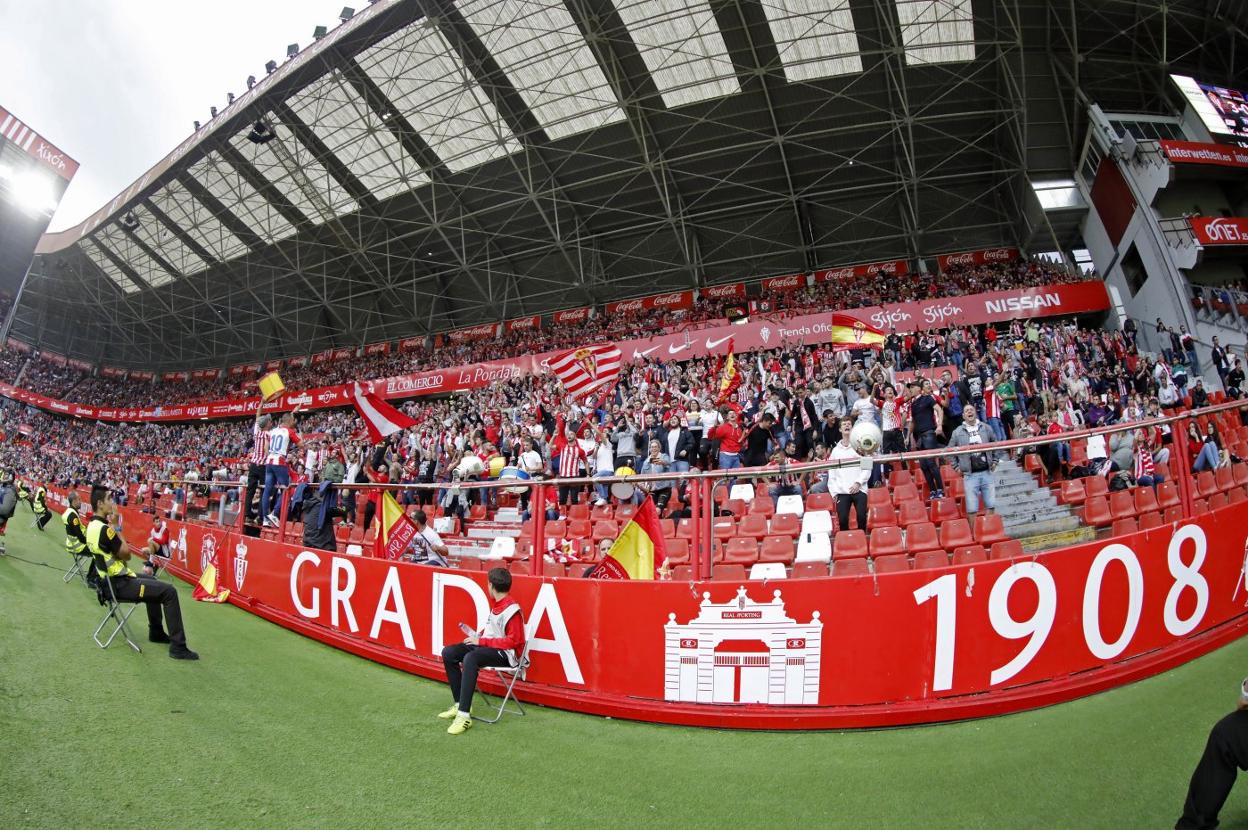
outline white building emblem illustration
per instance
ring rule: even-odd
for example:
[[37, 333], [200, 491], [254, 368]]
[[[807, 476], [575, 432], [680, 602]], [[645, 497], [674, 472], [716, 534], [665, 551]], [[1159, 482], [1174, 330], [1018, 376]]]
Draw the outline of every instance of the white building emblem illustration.
[[785, 616], [780, 590], [775, 590], [771, 602], [754, 602], [743, 586], [731, 601], [713, 604], [710, 592], [704, 593], [697, 617], [684, 625], [677, 623], [675, 613], [671, 613], [665, 627], [665, 700], [712, 703], [818, 704], [822, 627], [819, 611], [813, 612], [811, 622], [803, 624]]
[[215, 567], [217, 563], [216, 554], [216, 548], [217, 542], [214, 536], [206, 533], [201, 542], [201, 573], [207, 570], [210, 564]]
[[235, 552], [234, 570], [235, 572], [235, 591], [242, 591], [248, 564], [246, 557], [248, 551], [244, 541], [240, 541], [236, 547]]
[[187, 564], [187, 547], [186, 528], [182, 527], [179, 532], [178, 537], [170, 540], [169, 544], [173, 560], [180, 561], [184, 564]]

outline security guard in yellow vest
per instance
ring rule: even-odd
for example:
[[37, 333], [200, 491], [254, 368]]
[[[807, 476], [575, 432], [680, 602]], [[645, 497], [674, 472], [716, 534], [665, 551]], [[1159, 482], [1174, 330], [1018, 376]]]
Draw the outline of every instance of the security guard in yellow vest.
[[33, 509], [33, 504], [30, 491], [27, 484], [23, 481], [19, 480], [17, 483], [17, 496], [19, 500], [25, 502]]
[[[64, 525], [66, 550], [76, 562], [81, 558], [91, 559], [91, 555], [87, 553], [85, 531], [78, 511], [81, 505], [80, 497], [76, 491], [71, 491], [67, 497], [68, 506], [61, 516]], [[89, 562], [85, 572], [88, 584], [93, 587], [100, 581], [93, 562]]]
[[35, 515], [35, 526], [42, 532], [51, 518], [51, 512], [46, 504], [47, 492], [45, 486], [39, 485], [35, 492], [32, 504]]
[[[93, 516], [85, 531], [85, 540], [88, 551], [93, 555], [98, 576], [109, 579], [118, 600], [122, 602], [141, 602], [146, 604], [149, 620], [149, 639], [154, 643], [170, 643], [169, 655], [174, 659], [197, 660], [199, 655], [187, 647], [181, 616], [178, 593], [172, 585], [152, 578], [136, 576], [125, 564], [132, 554], [122, 538], [109, 523], [116, 510], [107, 487], [94, 486], [91, 495]], [[161, 606], [168, 629], [167, 635], [161, 624]]]

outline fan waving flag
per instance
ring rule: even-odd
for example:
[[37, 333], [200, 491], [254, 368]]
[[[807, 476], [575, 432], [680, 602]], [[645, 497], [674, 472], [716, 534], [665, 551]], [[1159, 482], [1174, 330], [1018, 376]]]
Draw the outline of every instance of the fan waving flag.
[[416, 425], [417, 421], [384, 402], [373, 392], [364, 392], [357, 381], [354, 386], [352, 400], [356, 410], [364, 423], [371, 441], [375, 444], [382, 442], [384, 438], [402, 430]]
[[556, 356], [550, 363], [550, 367], [562, 384], [570, 397], [575, 399], [586, 396], [595, 390], [616, 380], [619, 376], [621, 364], [621, 352], [615, 344], [607, 343], [594, 346], [573, 349]]
[[735, 364], [734, 339], [729, 337], [726, 354], [720, 360], [716, 404], [721, 404], [728, 400], [737, 390], [742, 382], [741, 375]]
[[653, 580], [659, 568], [667, 557], [660, 517], [651, 496], [647, 496], [633, 517], [622, 530], [602, 562], [591, 571], [589, 577], [601, 579], [636, 579]]
[[374, 555], [378, 558], [390, 560], [398, 559], [411, 543], [418, 531], [415, 525], [390, 493], [385, 492], [381, 494], [380, 503], [378, 531], [375, 540], [375, 548]]
[[887, 334], [881, 330], [847, 314], [833, 313], [831, 322], [830, 337], [834, 351], [842, 351], [869, 348], [882, 348]]

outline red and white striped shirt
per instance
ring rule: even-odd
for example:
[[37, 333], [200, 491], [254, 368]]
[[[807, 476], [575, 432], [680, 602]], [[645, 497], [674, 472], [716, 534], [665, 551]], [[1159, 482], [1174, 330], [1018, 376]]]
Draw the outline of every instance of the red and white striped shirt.
[[1137, 481], [1144, 476], [1154, 476], [1156, 468], [1152, 453], [1147, 447], [1139, 446], [1135, 455], [1134, 476]]
[[988, 386], [984, 392], [985, 418], [1001, 418], [1001, 413], [1000, 400], [994, 388]]
[[269, 436], [268, 431], [262, 429], [257, 425], [253, 427], [253, 447], [248, 458], [250, 464], [261, 466], [265, 465], [269, 446]]
[[575, 477], [579, 476], [580, 463], [588, 460], [584, 451], [575, 441], [568, 441], [559, 454], [558, 476], [563, 477]]

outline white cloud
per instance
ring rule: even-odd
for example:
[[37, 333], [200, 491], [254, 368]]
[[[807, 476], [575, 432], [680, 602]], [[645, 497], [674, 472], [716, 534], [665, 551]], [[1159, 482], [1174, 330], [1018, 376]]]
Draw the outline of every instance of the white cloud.
[[0, 78], [5, 78], [1, 103], [82, 164], [51, 224], [54, 231], [75, 225], [129, 186], [193, 131], [193, 120], [209, 121], [209, 106], [225, 109], [227, 92], [242, 93], [247, 75], [263, 76], [266, 60], [284, 61], [287, 43], [310, 44], [315, 25], [334, 26], [344, 2], [293, 0], [215, 0], [208, 4], [179, 0], [0, 0]]

